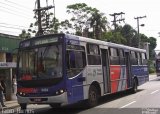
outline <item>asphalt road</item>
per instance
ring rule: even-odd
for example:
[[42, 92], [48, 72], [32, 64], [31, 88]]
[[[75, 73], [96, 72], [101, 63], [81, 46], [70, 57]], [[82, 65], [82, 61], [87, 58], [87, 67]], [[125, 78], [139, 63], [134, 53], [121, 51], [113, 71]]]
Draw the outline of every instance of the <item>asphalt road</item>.
[[[158, 78], [154, 76], [150, 76], [150, 81], [138, 87], [138, 92], [134, 94], [132, 94], [128, 91], [129, 92], [123, 92], [116, 94], [108, 95], [104, 97], [101, 98], [100, 101], [99, 105], [93, 108], [88, 109], [83, 107], [85, 107], [85, 102], [75, 104], [67, 106], [63, 106], [62, 108], [58, 109], [53, 109], [47, 105], [29, 105], [28, 107], [27, 114], [35, 113], [36, 114], [160, 114], [160, 78]], [[23, 113], [18, 110], [17, 112], [21, 113]]]

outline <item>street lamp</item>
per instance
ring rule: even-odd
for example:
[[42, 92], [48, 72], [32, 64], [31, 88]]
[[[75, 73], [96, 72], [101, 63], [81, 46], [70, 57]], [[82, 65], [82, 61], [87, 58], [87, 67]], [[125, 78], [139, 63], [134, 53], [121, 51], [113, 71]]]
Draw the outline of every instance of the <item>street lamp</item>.
[[141, 46], [141, 39], [139, 35], [140, 31], [139, 33], [139, 26], [144, 27], [146, 25], [144, 24], [139, 25], [139, 21], [137, 25], [138, 26], [137, 30], [138, 28], [138, 48], [142, 47]]
[[144, 24], [139, 25], [139, 19], [146, 18], [146, 16], [144, 16], [140, 17], [142, 16], [139, 17], [133, 18], [137, 20], [137, 27], [138, 31], [137, 29], [138, 35], [138, 48], [140, 48], [140, 44], [141, 40], [139, 36], [139, 26], [142, 26], [143, 28]]

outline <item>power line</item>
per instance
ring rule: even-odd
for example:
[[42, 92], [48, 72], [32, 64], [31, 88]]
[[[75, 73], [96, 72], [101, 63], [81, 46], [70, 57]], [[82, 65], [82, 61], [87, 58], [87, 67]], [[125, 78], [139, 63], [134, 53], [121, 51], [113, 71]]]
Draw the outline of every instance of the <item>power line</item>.
[[13, 29], [23, 30], [25, 28], [21, 29], [23, 28], [14, 27], [10, 27], [2, 25], [0, 25], [0, 27]]
[[15, 33], [13, 34], [12, 35], [16, 35], [21, 33], [16, 31], [3, 30], [0, 29], [0, 33], [2, 33], [2, 32], [6, 34], [10, 34], [11, 35], [11, 33]]
[[[10, 5], [6, 3], [0, 2], [0, 4], [5, 5], [5, 6], [9, 6], [9, 7], [13, 8], [19, 11], [22, 11], [22, 8], [19, 8], [12, 5]], [[25, 13], [26, 13], [31, 16], [31, 14], [30, 13], [28, 13], [28, 10], [25, 11]], [[24, 10], [24, 9], [23, 9]], [[26, 12], [27, 11], [27, 12]], [[22, 12], [21, 12], [22, 13]], [[23, 13], [24, 13], [24, 12]]]
[[28, 9], [26, 10], [31, 9], [32, 9], [32, 8], [24, 6], [25, 5], [21, 5], [9, 0], [6, 0], [4, 1], [18, 6], [24, 9]]
[[30, 28], [28, 27], [27, 27], [19, 25], [12, 24], [4, 23], [0, 23], [0, 25], [4, 25], [15, 26], [22, 28]]
[[54, 0], [53, 1], [53, 5], [48, 6], [48, 2], [48, 0], [46, 0], [46, 4], [47, 6], [45, 7], [41, 7], [41, 3], [40, 0], [36, 0], [37, 5], [37, 9], [33, 10], [36, 12], [37, 12], [38, 20], [38, 33], [37, 31], [36, 36], [38, 36], [43, 35], [44, 31], [44, 29], [48, 28], [49, 22], [49, 17], [50, 19], [49, 15], [50, 16], [49, 14], [45, 14], [46, 18], [46, 27], [44, 28], [42, 28], [42, 13], [41, 15], [42, 11], [47, 11], [52, 8], [54, 8], [55, 10]]
[[22, 15], [26, 17], [28, 17], [28, 16], [31, 17], [31, 15], [26, 16], [28, 15], [24, 14], [24, 12], [18, 11], [16, 11], [12, 9], [12, 10], [6, 7], [2, 6], [0, 6], [0, 7], [6, 9], [4, 10], [8, 10], [12, 12], [15, 12]]
[[[123, 21], [123, 23], [125, 19], [123, 18], [122, 17], [123, 14], [126, 14], [122, 12], [118, 13], [114, 13], [109, 15], [114, 17], [113, 21], [110, 21], [114, 23], [113, 24], [115, 29], [115, 31], [117, 26], [116, 22], [120, 22]], [[121, 15], [121, 19], [115, 19], [120, 15]]]
[[[1, 25], [4, 26], [8, 26], [15, 27], [15, 26], [21, 29], [21, 28], [24, 29], [29, 29], [29, 27], [18, 25], [5, 23], [0, 23], [0, 27]], [[35, 28], [33, 29], [37, 30], [39, 29]]]
[[[14, 13], [10, 11], [5, 10], [6, 9], [0, 9], [4, 11], [2, 12], [4, 12], [14, 15], [19, 16], [19, 17], [32, 20], [32, 18], [30, 18], [24, 15], [19, 15], [21, 14]], [[1, 7], [0, 6], [0, 8], [1, 8]]]

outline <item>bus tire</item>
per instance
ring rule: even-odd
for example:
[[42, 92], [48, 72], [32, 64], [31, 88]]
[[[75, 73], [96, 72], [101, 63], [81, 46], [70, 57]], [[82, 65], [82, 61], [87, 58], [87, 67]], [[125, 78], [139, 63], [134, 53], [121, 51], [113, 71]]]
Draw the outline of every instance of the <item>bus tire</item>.
[[49, 104], [51, 106], [49, 107], [56, 108], [60, 108], [61, 106], [61, 104], [59, 103], [53, 103]]
[[25, 103], [21, 104], [20, 103], [21, 110], [26, 110], [27, 108], [27, 104]]
[[134, 78], [133, 83], [133, 87], [131, 91], [132, 93], [136, 93], [138, 90], [138, 85], [137, 80], [138, 79]]
[[98, 89], [93, 85], [91, 85], [89, 91], [88, 105], [89, 107], [93, 107], [97, 105], [98, 103], [99, 96]]

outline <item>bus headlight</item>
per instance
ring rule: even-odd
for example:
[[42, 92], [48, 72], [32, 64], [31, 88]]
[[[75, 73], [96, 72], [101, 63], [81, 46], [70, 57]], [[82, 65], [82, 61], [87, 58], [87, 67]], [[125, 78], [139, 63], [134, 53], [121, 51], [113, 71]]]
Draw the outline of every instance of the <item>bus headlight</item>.
[[23, 95], [22, 91], [21, 93], [20, 91], [19, 95]]
[[61, 94], [65, 92], [64, 91], [62, 88], [60, 91]]
[[26, 96], [26, 93], [20, 92], [19, 91], [19, 95], [22, 96]]
[[60, 92], [56, 91], [56, 95], [60, 94], [58, 93]]
[[56, 90], [56, 95], [58, 95], [64, 93], [64, 91], [65, 90], [61, 89], [57, 91]]

